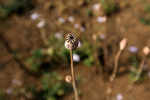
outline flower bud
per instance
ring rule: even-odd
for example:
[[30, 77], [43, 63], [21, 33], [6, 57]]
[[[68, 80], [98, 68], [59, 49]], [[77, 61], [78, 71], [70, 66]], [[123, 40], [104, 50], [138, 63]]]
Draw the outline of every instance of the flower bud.
[[124, 50], [124, 48], [125, 48], [127, 43], [127, 39], [125, 38], [121, 40], [120, 45], [120, 50]]
[[65, 78], [65, 80], [67, 83], [71, 83], [72, 81], [72, 77], [69, 75], [68, 74]]
[[147, 56], [150, 52], [150, 50], [148, 46], [145, 46], [143, 49], [143, 53]]

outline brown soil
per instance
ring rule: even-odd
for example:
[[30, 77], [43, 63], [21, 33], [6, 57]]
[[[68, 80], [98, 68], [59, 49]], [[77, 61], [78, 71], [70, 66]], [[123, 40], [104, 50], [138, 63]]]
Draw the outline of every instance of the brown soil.
[[[141, 50], [146, 45], [150, 46], [150, 30], [149, 26], [141, 24], [139, 17], [144, 13], [143, 8], [144, 6], [141, 0], [133, 0], [119, 1], [121, 9], [120, 11], [110, 16], [105, 24], [99, 24], [95, 21], [96, 17], [90, 18], [86, 16], [86, 11], [87, 7], [92, 7], [92, 5], [98, 2], [98, 0], [94, 0], [88, 5], [82, 5], [83, 0], [68, 0], [52, 1], [48, 4], [48, 0], [39, 0], [35, 1], [36, 7], [33, 11], [22, 16], [12, 15], [6, 22], [0, 21], [0, 52], [1, 50], [0, 57], [0, 89], [7, 89], [12, 87], [12, 80], [15, 79], [20, 80], [22, 83], [21, 87], [25, 84], [30, 84], [31, 82], [34, 84], [38, 84], [38, 78], [34, 77], [25, 71], [21, 65], [23, 64], [25, 59], [30, 56], [32, 51], [38, 48], [43, 47], [43, 42], [39, 30], [36, 26], [37, 22], [32, 21], [30, 18], [30, 13], [37, 12], [41, 14], [43, 18], [47, 21], [48, 25], [46, 30], [47, 36], [54, 33], [58, 31], [69, 32], [76, 32], [81, 33], [82, 37], [86, 34], [90, 36], [96, 33], [105, 33], [106, 37], [106, 42], [112, 44], [117, 49], [114, 44], [119, 40], [125, 36], [128, 40], [128, 46], [133, 45], [137, 46], [139, 49], [139, 55], [143, 56], [142, 55]], [[80, 84], [79, 82], [79, 86], [81, 93], [81, 100], [106, 100], [107, 96], [106, 92], [108, 84], [108, 80], [105, 80], [101, 72], [101, 69], [97, 69], [94, 66], [90, 68], [81, 65], [77, 65], [76, 71], [82, 79]], [[131, 85], [130, 80], [129, 82], [128, 73], [117, 78], [113, 84], [112, 100], [116, 100], [116, 95], [120, 93], [123, 95], [123, 100], [149, 100], [150, 96], [150, 79], [144, 80], [141, 84]], [[86, 28], [86, 32], [81, 32], [73, 28], [73, 24], [68, 23], [68, 22], [62, 25], [57, 22], [57, 18], [60, 16], [66, 18], [71, 15], [74, 16], [76, 21], [75, 23], [79, 23], [80, 24], [85, 23]], [[120, 62], [126, 65], [128, 56], [132, 54], [130, 54], [127, 49], [126, 49], [121, 57]], [[67, 69], [63, 69], [57, 70], [64, 76], [67, 74], [69, 69], [65, 68]], [[15, 51], [19, 52], [19, 61], [14, 59], [13, 55]], [[64, 100], [71, 100], [73, 95], [73, 94], [65, 97]], [[13, 97], [9, 100], [21, 100], [20, 98], [16, 98], [15, 96], [10, 96]], [[56, 5], [57, 7], [53, 9], [47, 9], [51, 5]], [[150, 61], [148, 58], [148, 64], [150, 67]], [[72, 11], [79, 11], [76, 13], [72, 13]], [[97, 70], [100, 72], [98, 73], [95, 71]]]

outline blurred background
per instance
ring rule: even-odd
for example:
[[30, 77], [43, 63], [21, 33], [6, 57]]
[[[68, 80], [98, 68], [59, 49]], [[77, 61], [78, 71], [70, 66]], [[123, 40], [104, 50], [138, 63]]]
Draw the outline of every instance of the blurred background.
[[148, 46], [150, 47], [150, 0], [0, 0], [0, 100], [74, 100], [72, 85], [64, 80], [66, 76], [71, 75], [70, 70], [70, 57], [69, 52], [64, 45], [65, 40], [64, 37], [66, 33], [74, 33], [80, 40], [79, 47], [73, 51], [73, 56], [74, 66], [77, 77], [77, 84], [81, 100], [106, 100], [108, 96], [107, 93], [107, 89], [109, 82], [109, 78], [112, 72], [114, 65], [114, 60], [116, 55], [119, 50], [119, 42], [124, 38], [128, 39], [128, 44], [122, 53], [119, 60], [119, 68], [116, 80], [114, 81], [112, 94], [110, 100], [149, 100], [150, 96], [150, 55], [146, 58], [142, 75], [139, 78], [137, 84], [132, 84], [135, 79], [139, 67], [144, 55], [142, 51], [143, 47]]

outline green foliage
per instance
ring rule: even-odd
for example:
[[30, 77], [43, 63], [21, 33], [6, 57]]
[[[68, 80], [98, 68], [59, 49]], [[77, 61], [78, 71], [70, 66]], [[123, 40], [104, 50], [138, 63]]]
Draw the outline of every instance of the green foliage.
[[32, 93], [33, 98], [36, 100], [59, 100], [59, 98], [61, 98], [67, 94], [72, 92], [72, 85], [65, 82], [61, 76], [58, 73], [54, 72], [50, 72], [52, 73], [46, 72], [48, 73], [43, 73], [43, 74], [40, 78], [40, 89], [37, 89], [37, 88], [39, 85], [38, 86], [31, 84], [27, 86], [26, 87], [26, 93]]
[[87, 16], [93, 16], [93, 14], [92, 10], [88, 9], [87, 10]]
[[37, 91], [36, 93], [36, 89], [35, 85], [29, 84], [31, 85], [26, 86], [26, 92], [30, 92], [34, 95], [36, 95]]
[[60, 76], [56, 73], [55, 72], [51, 73], [52, 74], [48, 73], [44, 74], [41, 81], [42, 85], [43, 93], [44, 100], [57, 100], [59, 96], [60, 97], [63, 96], [67, 93], [71, 91], [72, 91], [72, 89], [71, 85], [64, 82], [61, 76]]
[[[46, 62], [48, 63], [47, 68], [51, 66], [51, 69], [54, 65], [55, 69], [58, 65], [59, 67], [62, 66], [66, 66], [67, 63], [67, 66], [70, 62], [70, 55], [69, 50], [65, 48], [64, 43], [64, 39], [62, 38], [63, 39], [58, 39], [53, 35], [51, 35], [49, 39], [49, 47], [47, 49], [44, 49], [45, 50], [47, 51], [45, 52], [47, 53], [43, 53], [43, 50], [43, 49], [40, 49], [35, 50], [32, 54], [32, 56], [27, 59], [27, 64], [31, 67], [29, 67], [32, 71], [36, 72], [41, 71], [41, 67], [42, 69], [45, 67], [41, 66]], [[80, 56], [81, 63], [82, 62], [87, 66], [92, 66], [94, 63], [94, 59], [92, 46], [89, 42], [85, 41], [83, 41], [82, 45], [79, 49], [78, 47], [75, 51], [72, 51]], [[57, 43], [54, 42], [58, 41], [57, 42]]]
[[27, 59], [26, 63], [29, 65], [30, 65], [30, 69], [35, 72], [37, 72], [40, 68], [40, 64], [41, 66], [44, 55], [42, 54], [42, 50], [40, 49], [38, 49], [33, 52], [31, 57]]
[[91, 66], [94, 64], [94, 59], [92, 46], [89, 42], [85, 41], [83, 41], [82, 46], [75, 51], [75, 53], [79, 54], [81, 59], [81, 62], [82, 60], [84, 65], [85, 63], [85, 65], [90, 67]]
[[84, 60], [84, 64], [89, 67], [93, 65], [94, 63], [94, 58], [92, 56], [88, 57], [88, 58]]
[[148, 13], [150, 13], [150, 4], [146, 4], [144, 8], [144, 11]]
[[[55, 58], [55, 61], [58, 61], [58, 58], [61, 59], [62, 62], [60, 63], [64, 62], [68, 64], [70, 61], [70, 55], [69, 50], [67, 50], [64, 46], [64, 40], [62, 39], [57, 39], [53, 36], [51, 36], [49, 40], [50, 44], [49, 44], [54, 50], [54, 56], [51, 58]], [[85, 40], [82, 42], [82, 46], [79, 48], [78, 48], [74, 51], [73, 52], [79, 55], [82, 63], [83, 60], [83, 64], [85, 64], [87, 66], [92, 66], [94, 63], [93, 53], [92, 46], [90, 43]], [[57, 40], [57, 44], [55, 43]]]
[[0, 100], [6, 100], [4, 92], [0, 90]]
[[[59, 38], [57, 38], [53, 35], [52, 34], [49, 38], [49, 45], [53, 50], [53, 52], [54, 50], [53, 55], [49, 56], [51, 57], [51, 61], [54, 65], [58, 66], [59, 63], [59, 66], [65, 64], [69, 64], [70, 60], [70, 55], [69, 50], [66, 49], [64, 45], [65, 40], [64, 39], [63, 37], [58, 39]], [[56, 42], [57, 40], [57, 44]]]
[[116, 0], [101, 0], [102, 5], [104, 10], [104, 12], [106, 15], [110, 15], [117, 11], [119, 8], [115, 1]]
[[2, 19], [6, 18], [9, 14], [9, 10], [7, 8], [0, 5], [0, 19]]
[[10, 14], [15, 13], [19, 13], [20, 14], [32, 8], [33, 8], [32, 1], [33, 0], [10, 0], [12, 1], [7, 4], [0, 4], [0, 19], [4, 19], [8, 17]]
[[129, 62], [130, 62], [132, 66], [130, 67], [132, 67], [130, 71], [129, 77], [132, 82], [143, 80], [143, 77], [141, 77], [139, 71], [138, 72], [139, 64], [140, 61], [137, 56], [132, 56], [129, 58]]
[[139, 64], [139, 60], [140, 61], [137, 56], [131, 56], [130, 58], [129, 56], [129, 61], [134, 68], [138, 68]]
[[[48, 48], [38, 49], [33, 52], [31, 56], [31, 57], [28, 58], [26, 62], [30, 67], [29, 66], [30, 70], [31, 70], [35, 72], [41, 71], [40, 69], [45, 66], [41, 66], [44, 65], [45, 63], [47, 68], [51, 66], [51, 67], [55, 66], [55, 67], [59, 65], [60, 67], [61, 63], [63, 65], [65, 61], [66, 63], [66, 58], [70, 56], [68, 56], [68, 52], [64, 47], [64, 40], [62, 39], [59, 40], [52, 35], [51, 37], [50, 35], [49, 42], [49, 46]], [[57, 44], [56, 42], [57, 40]]]
[[150, 17], [149, 19], [150, 13], [150, 4], [144, 4], [144, 11], [145, 13], [144, 14], [145, 16], [139, 18], [140, 22], [145, 25], [150, 25]]
[[140, 22], [146, 25], [150, 25], [150, 19], [146, 18], [142, 17], [144, 18], [140, 18]]

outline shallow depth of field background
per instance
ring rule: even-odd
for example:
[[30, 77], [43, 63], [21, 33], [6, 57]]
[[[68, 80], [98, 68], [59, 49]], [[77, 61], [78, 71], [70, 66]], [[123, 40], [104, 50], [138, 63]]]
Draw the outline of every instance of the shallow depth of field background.
[[[109, 79], [114, 65], [114, 59], [116, 54], [119, 49], [119, 41], [127, 37], [128, 43], [119, 60], [119, 71], [113, 85], [111, 100], [149, 100], [150, 96], [150, 56], [148, 56], [144, 65], [144, 70], [137, 84], [132, 84], [141, 61], [143, 58], [142, 50], [144, 46], [150, 46], [150, 0], [0, 0], [0, 100], [74, 100], [72, 85], [69, 83], [65, 82], [65, 77], [70, 74], [70, 60], [69, 51], [64, 46], [64, 34], [69, 33], [76, 33], [80, 40], [80, 45], [73, 53], [74, 66], [77, 77], [77, 82], [81, 100], [106, 100], [107, 96], [107, 88], [109, 83]], [[106, 49], [108, 54], [107, 59], [105, 59], [105, 53]]]

